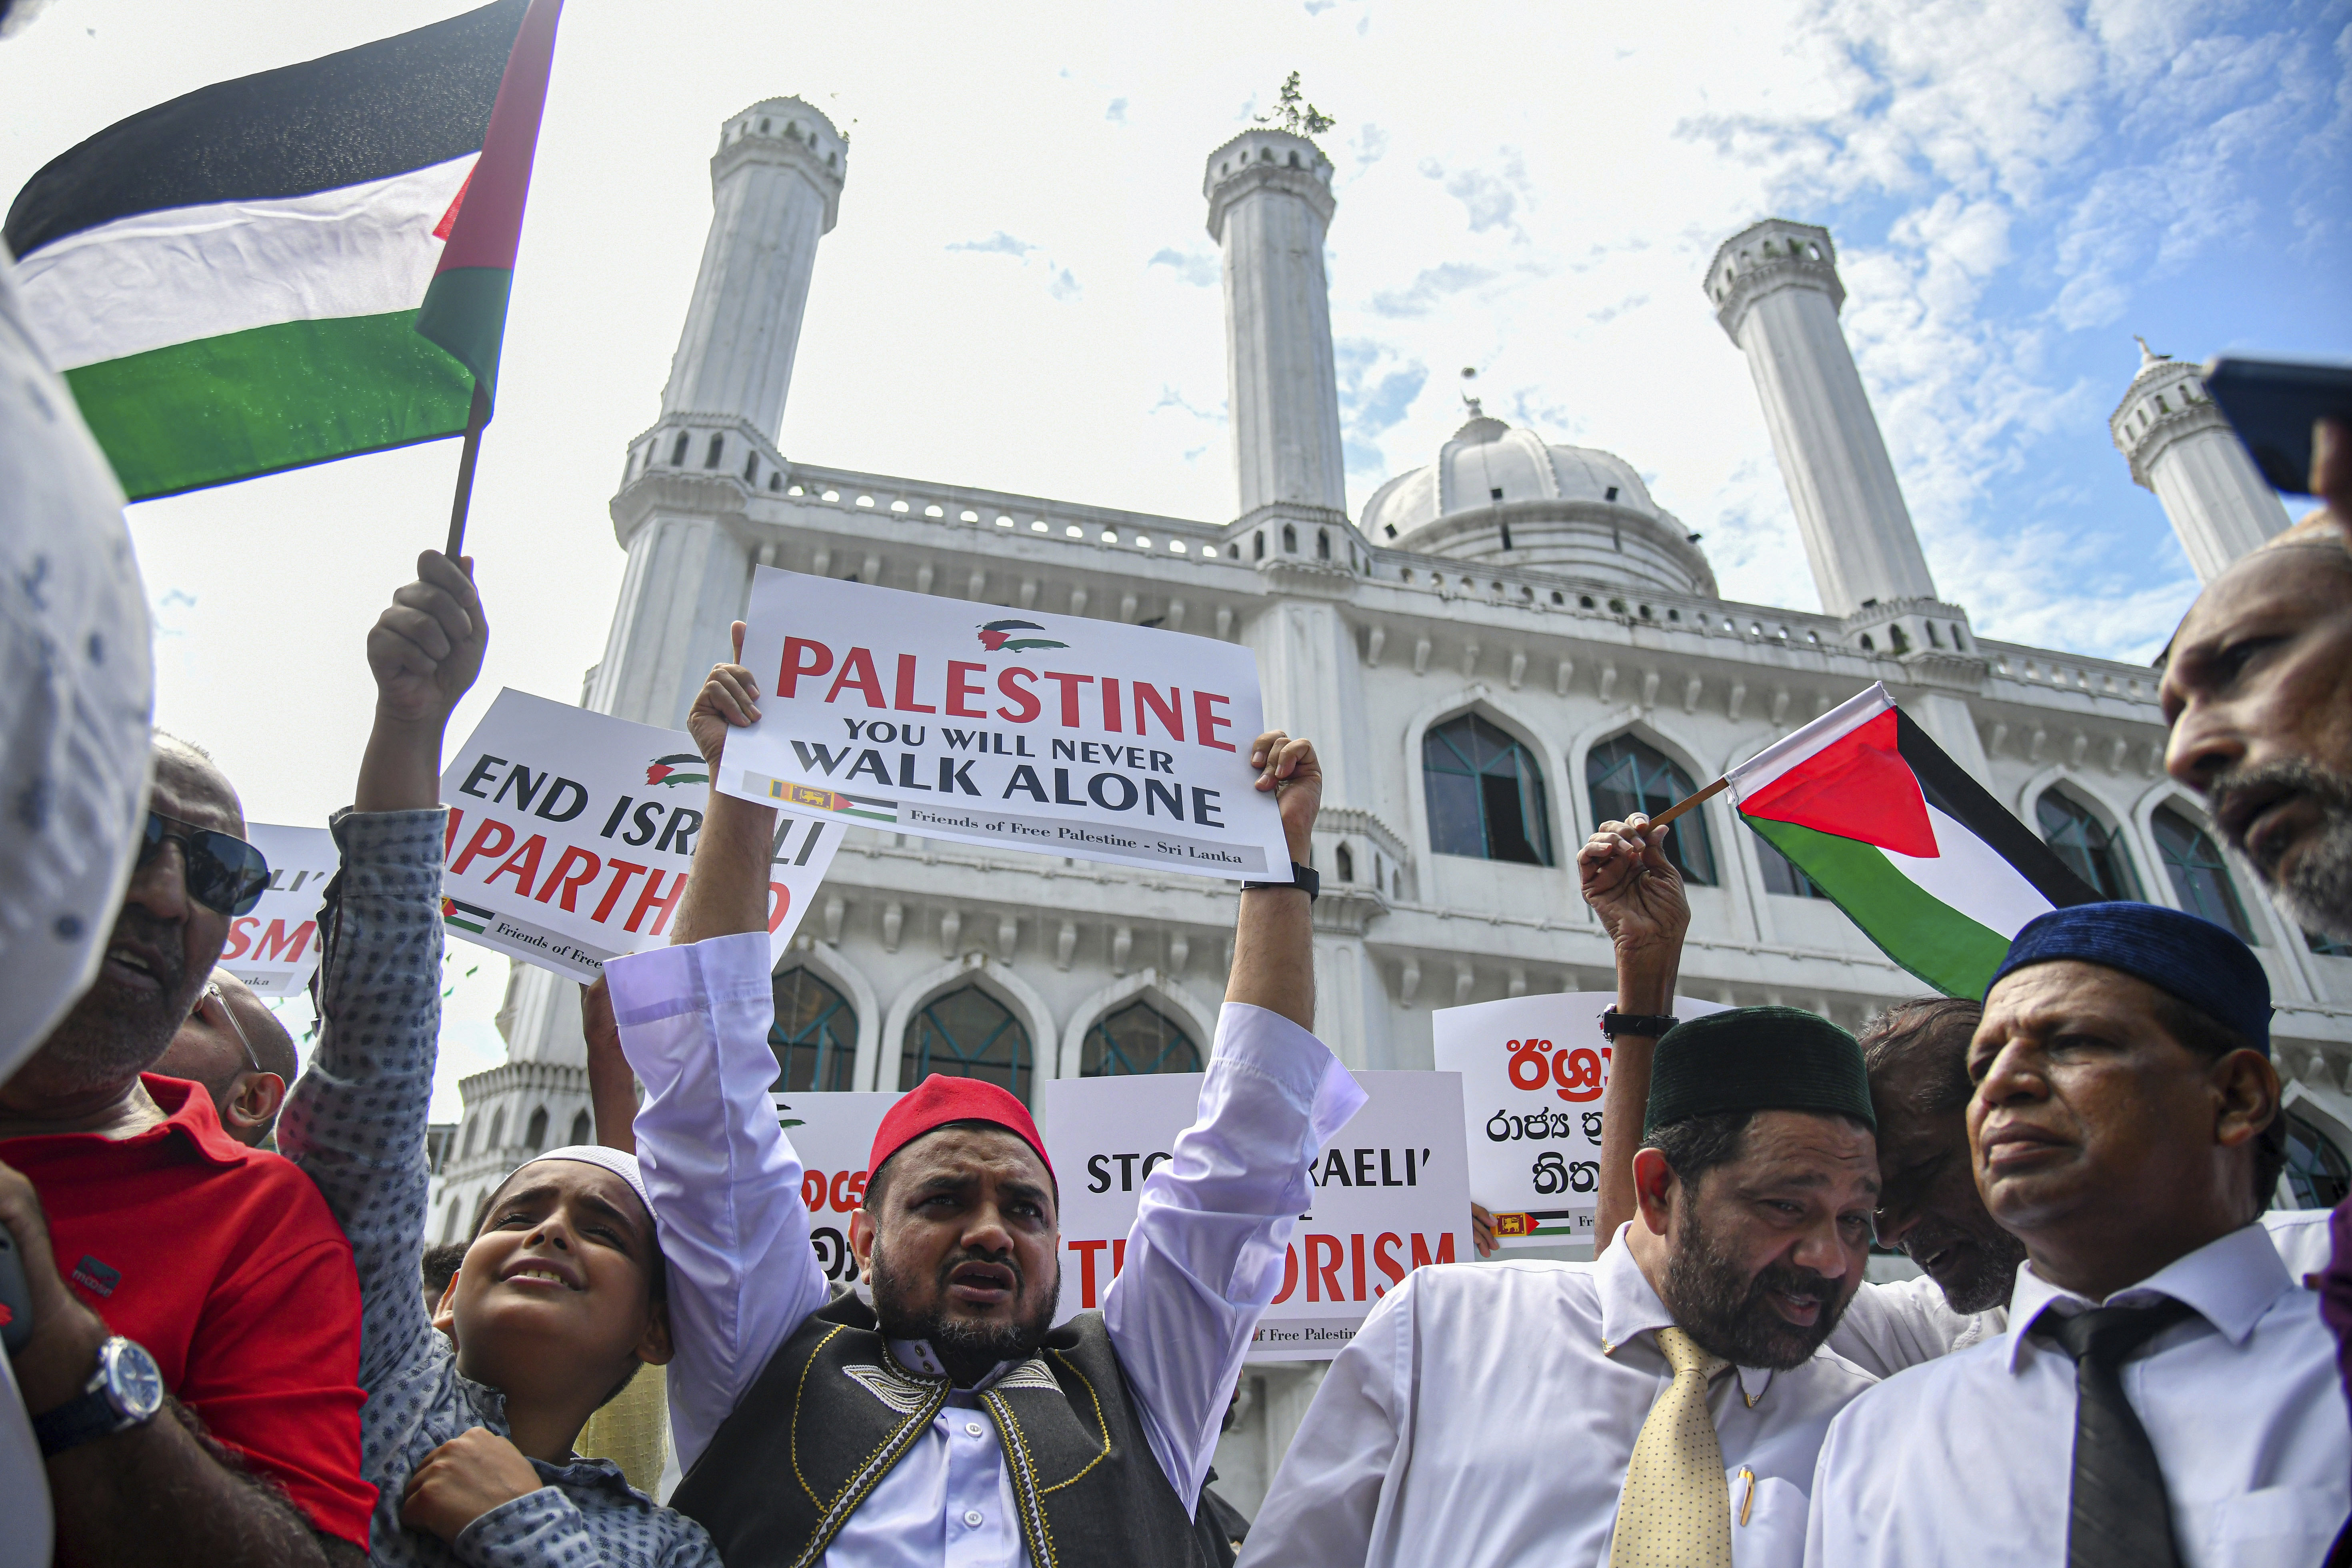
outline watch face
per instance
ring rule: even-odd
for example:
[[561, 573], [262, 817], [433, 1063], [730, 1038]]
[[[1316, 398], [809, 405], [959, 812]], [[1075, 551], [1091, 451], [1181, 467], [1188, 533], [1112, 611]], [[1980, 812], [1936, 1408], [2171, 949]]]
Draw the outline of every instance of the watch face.
[[136, 1342], [118, 1337], [109, 1342], [106, 1352], [107, 1388], [113, 1403], [127, 1419], [142, 1422], [152, 1417], [161, 1407], [165, 1391], [158, 1365], [149, 1352]]

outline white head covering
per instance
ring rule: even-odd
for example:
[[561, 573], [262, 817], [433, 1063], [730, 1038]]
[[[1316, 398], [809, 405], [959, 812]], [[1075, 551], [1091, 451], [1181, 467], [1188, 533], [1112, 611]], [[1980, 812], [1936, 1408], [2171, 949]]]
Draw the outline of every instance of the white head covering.
[[618, 1176], [627, 1184], [644, 1205], [649, 1216], [654, 1214], [654, 1206], [635, 1156], [628, 1152], [599, 1145], [570, 1145], [537, 1155], [525, 1162], [524, 1165], [555, 1160], [569, 1160], [598, 1166]]
[[5, 251], [0, 253], [0, 797], [7, 805], [0, 815], [0, 1079], [39, 1046], [94, 978], [116, 918], [144, 821], [154, 682], [147, 605], [113, 472], [82, 421], [67, 384], [48, 368]]

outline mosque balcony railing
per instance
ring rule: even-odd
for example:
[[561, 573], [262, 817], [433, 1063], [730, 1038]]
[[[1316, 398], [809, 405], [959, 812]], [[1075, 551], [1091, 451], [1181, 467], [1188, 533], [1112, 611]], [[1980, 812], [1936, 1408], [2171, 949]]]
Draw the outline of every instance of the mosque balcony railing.
[[1989, 665], [1989, 676], [1997, 696], [2016, 698], [2020, 692], [1997, 689], [2004, 684], [2037, 693], [2063, 693], [2142, 705], [2153, 710], [2158, 706], [2161, 673], [2144, 666], [1979, 639], [1978, 647]]
[[1011, 537], [1241, 569], [1239, 544], [1223, 525], [1037, 497], [793, 463], [778, 472], [772, 488], [752, 493], [766, 500], [782, 500], [800, 507], [929, 523], [998, 537]]

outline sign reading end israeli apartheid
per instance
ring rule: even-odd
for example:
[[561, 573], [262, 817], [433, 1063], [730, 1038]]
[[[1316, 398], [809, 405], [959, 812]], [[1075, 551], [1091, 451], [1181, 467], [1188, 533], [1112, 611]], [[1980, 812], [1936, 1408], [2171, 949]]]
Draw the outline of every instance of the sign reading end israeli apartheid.
[[[709, 772], [689, 737], [509, 689], [502, 690], [443, 774], [441, 795], [448, 812], [442, 914], [450, 933], [583, 982], [594, 980], [608, 958], [664, 945], [683, 890], [708, 798]], [[771, 849], [769, 913], [772, 956], [780, 959], [846, 833], [843, 824], [780, 816]]]
[[1264, 726], [1256, 663], [1249, 649], [1200, 637], [1043, 612], [1022, 612], [761, 567], [750, 593], [743, 660], [760, 680], [761, 721], [730, 734], [719, 782], [725, 792], [793, 811], [935, 838], [1226, 878], [1259, 878], [1287, 864], [1288, 854], [1272, 795], [1256, 792], [1248, 747]]
[[[1377, 1300], [1416, 1267], [1473, 1259], [1459, 1078], [1448, 1072], [1366, 1072], [1354, 1075], [1370, 1097], [1309, 1168], [1314, 1198], [1288, 1238], [1283, 1278], [1247, 1352], [1252, 1360], [1327, 1360], [1344, 1349]], [[1173, 1150], [1177, 1137], [1196, 1120], [1202, 1074], [1168, 1074], [1052, 1080], [1040, 1089], [1045, 1134], [1060, 1181], [1062, 1269], [1061, 1320], [1097, 1306], [1129, 1260], [1129, 1240], [1145, 1179]]]
[[[1599, 1028], [1598, 1016], [1616, 1002], [1613, 991], [1524, 996], [1433, 1012], [1434, 1058], [1438, 1069], [1458, 1073], [1462, 1089], [1470, 1194], [1494, 1215], [1496, 1241], [1502, 1247], [1550, 1246], [1592, 1239], [1600, 1166], [1602, 1102], [1613, 1047]], [[1675, 1016], [1685, 1019], [1723, 1010], [1722, 1004], [1676, 997]]]
[[218, 965], [265, 997], [288, 997], [303, 992], [320, 958], [316, 919], [325, 889], [341, 861], [329, 829], [249, 822], [246, 838], [262, 853], [270, 869], [268, 886], [253, 910], [233, 919]]

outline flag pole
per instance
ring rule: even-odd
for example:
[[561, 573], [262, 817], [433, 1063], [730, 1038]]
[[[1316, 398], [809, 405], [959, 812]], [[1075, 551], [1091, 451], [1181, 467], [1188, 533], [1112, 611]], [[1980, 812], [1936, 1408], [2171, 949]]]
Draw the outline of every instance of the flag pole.
[[477, 379], [473, 391], [456, 487], [446, 553], [454, 563], [461, 553], [482, 434], [487, 420], [489, 399], [480, 381]]
[[1650, 826], [1654, 827], [1666, 826], [1686, 812], [1727, 788], [1729, 781], [1727, 776], [1720, 778], [1694, 794], [1672, 805], [1651, 820]]

